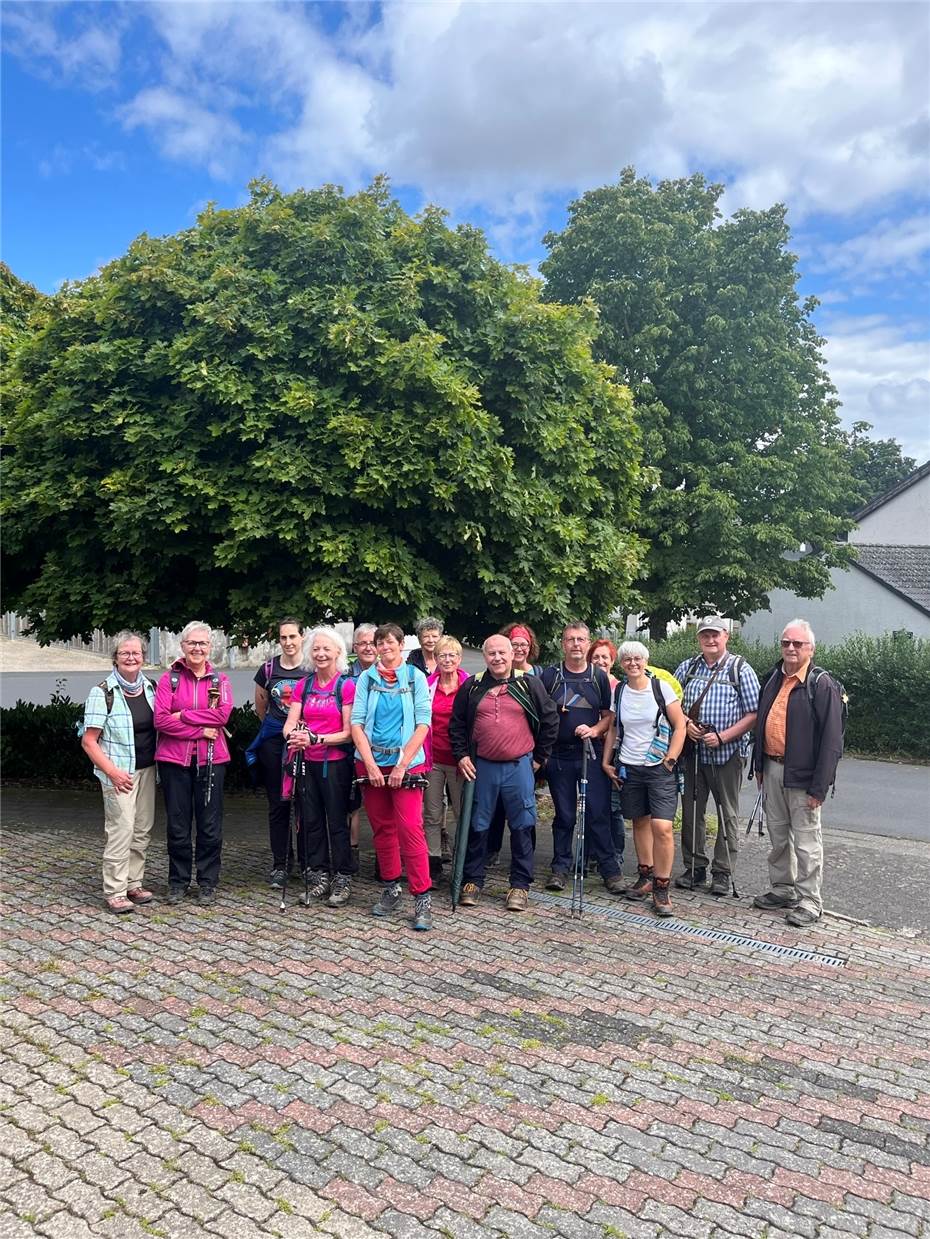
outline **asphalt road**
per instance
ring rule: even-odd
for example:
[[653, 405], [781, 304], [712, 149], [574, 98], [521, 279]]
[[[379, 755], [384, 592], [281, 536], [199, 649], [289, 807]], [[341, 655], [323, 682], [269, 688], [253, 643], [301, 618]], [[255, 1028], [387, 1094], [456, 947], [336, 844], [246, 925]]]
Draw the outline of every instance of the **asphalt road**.
[[[930, 844], [930, 767], [846, 758], [841, 763], [838, 771], [835, 796], [826, 802], [823, 812], [825, 828], [853, 831], [870, 835], [906, 839]], [[0, 675], [0, 706], [11, 706], [19, 699], [44, 704], [58, 685], [75, 701], [83, 701], [92, 686], [100, 681], [100, 672], [74, 672], [63, 674], [32, 672], [13, 672]], [[252, 699], [254, 667], [229, 673], [237, 703], [244, 704]], [[747, 783], [741, 801], [742, 812], [748, 819], [755, 797], [755, 786]], [[467, 651], [467, 670], [481, 664], [481, 655], [474, 651]]]

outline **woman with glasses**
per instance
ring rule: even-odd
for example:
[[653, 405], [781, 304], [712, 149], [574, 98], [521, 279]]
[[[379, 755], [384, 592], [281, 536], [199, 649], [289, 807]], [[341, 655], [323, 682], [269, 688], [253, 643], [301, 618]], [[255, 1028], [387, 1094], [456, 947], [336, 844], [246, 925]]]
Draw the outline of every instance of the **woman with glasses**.
[[437, 671], [427, 680], [433, 709], [430, 734], [431, 768], [428, 777], [429, 783], [424, 795], [424, 828], [427, 841], [431, 877], [435, 880], [441, 877], [443, 857], [446, 848], [445, 835], [445, 798], [447, 794], [456, 823], [459, 817], [463, 780], [454, 757], [449, 736], [449, 722], [456, 693], [469, 674], [461, 669], [462, 646], [454, 637], [443, 636], [436, 645]]
[[[213, 903], [220, 874], [222, 842], [224, 773], [230, 757], [224, 730], [234, 703], [228, 678], [215, 670], [209, 660], [213, 633], [207, 624], [195, 620], [184, 627], [180, 637], [182, 655], [160, 679], [156, 690], [154, 716], [158, 737], [155, 755], [166, 807], [166, 831], [169, 865], [168, 904], [180, 903], [189, 890], [194, 865], [201, 904]], [[196, 849], [192, 845], [192, 830], [196, 822]]]
[[155, 812], [155, 767], [154, 684], [142, 674], [144, 643], [138, 632], [122, 631], [113, 639], [112, 656], [113, 670], [105, 680], [92, 688], [85, 704], [81, 743], [102, 785], [104, 812], [103, 892], [106, 909], [115, 914], [131, 913], [137, 905], [149, 903], [154, 896], [143, 886], [146, 854]]
[[[632, 820], [639, 875], [636, 883], [625, 891], [627, 897], [636, 900], [651, 898], [657, 916], [672, 917], [669, 888], [674, 855], [673, 823], [678, 803], [677, 761], [686, 737], [686, 720], [674, 690], [666, 681], [647, 673], [648, 649], [641, 642], [624, 642], [619, 649], [620, 665], [625, 677], [618, 686], [611, 721], [604, 744], [602, 767], [620, 791], [623, 815]], [[612, 756], [619, 740], [618, 762], [615, 766]]]
[[419, 642], [419, 649], [411, 650], [406, 662], [420, 670], [428, 677], [434, 674], [438, 669], [436, 654], [437, 643], [443, 635], [444, 629], [442, 621], [434, 617], [426, 617], [418, 622], [416, 626], [416, 635]]

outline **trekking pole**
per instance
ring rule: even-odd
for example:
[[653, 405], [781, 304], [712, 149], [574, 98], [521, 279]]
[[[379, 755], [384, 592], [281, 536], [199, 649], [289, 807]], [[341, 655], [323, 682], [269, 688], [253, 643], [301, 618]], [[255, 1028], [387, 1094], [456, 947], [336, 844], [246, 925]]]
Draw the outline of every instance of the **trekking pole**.
[[715, 794], [714, 798], [717, 811], [718, 825], [718, 835], [722, 830], [725, 846], [725, 850], [730, 877], [731, 890], [732, 898], [739, 900], [740, 896], [737, 889], [732, 861], [726, 824], [719, 801]]
[[[288, 849], [292, 835], [297, 837], [298, 843], [300, 834], [300, 808], [299, 804], [302, 793], [305, 760], [302, 750], [298, 750], [293, 760], [293, 770], [291, 808], [289, 823]], [[280, 911], [285, 911], [286, 905], [286, 895], [289, 869], [286, 858], [284, 870], [284, 878], [281, 892]]]
[[763, 837], [763, 793], [760, 788], [747, 823], [746, 837], [750, 836], [754, 824], [757, 824], [759, 837]]
[[693, 742], [693, 752], [694, 756], [692, 776], [692, 790], [691, 801], [692, 813], [691, 836], [691, 864], [690, 868], [691, 884], [692, 892], [695, 886], [695, 860], [696, 838], [696, 826], [698, 791], [698, 779], [699, 761], [698, 742]]
[[[214, 762], [215, 740], [211, 739], [207, 741], [206, 774], [204, 800], [205, 806], [209, 806], [212, 800], [214, 777]], [[214, 709], [218, 706], [220, 698], [220, 687], [216, 685], [208, 688], [207, 701], [208, 708]]]
[[593, 750], [590, 740], [585, 739], [582, 744], [582, 759], [579, 789], [578, 827], [577, 829], [570, 915], [581, 920], [583, 913], [585, 829], [589, 758], [593, 756]]

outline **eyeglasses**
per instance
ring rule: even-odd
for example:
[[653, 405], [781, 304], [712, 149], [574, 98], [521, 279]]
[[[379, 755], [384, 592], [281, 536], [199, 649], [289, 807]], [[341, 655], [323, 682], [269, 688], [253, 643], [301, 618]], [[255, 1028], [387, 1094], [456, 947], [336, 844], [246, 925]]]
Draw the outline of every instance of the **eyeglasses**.
[[644, 663], [645, 659], [640, 656], [626, 656], [619, 660], [623, 663]]
[[529, 650], [530, 646], [529, 643], [524, 641], [515, 641], [511, 643], [514, 650], [521, 649]]
[[199, 648], [206, 649], [210, 649], [210, 642], [192, 641], [188, 640], [183, 643], [189, 648], [194, 649]]
[[458, 653], [452, 652], [444, 652], [437, 655], [438, 660], [448, 659], [454, 659], [459, 657]]
[[781, 639], [781, 644], [782, 648], [796, 648], [800, 649], [809, 644], [809, 641], [801, 640]]

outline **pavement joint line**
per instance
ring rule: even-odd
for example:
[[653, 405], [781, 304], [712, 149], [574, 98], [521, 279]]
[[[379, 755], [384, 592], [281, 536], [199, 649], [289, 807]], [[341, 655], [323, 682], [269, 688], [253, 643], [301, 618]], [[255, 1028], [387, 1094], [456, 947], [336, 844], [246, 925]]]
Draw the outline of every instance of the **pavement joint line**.
[[[659, 919], [628, 912], [620, 908], [591, 902], [586, 904], [586, 910], [599, 916], [622, 921], [638, 927], [677, 933], [719, 943], [743, 946], [781, 958], [815, 963], [827, 967], [846, 967], [847, 961], [843, 958], [801, 948], [783, 946], [745, 935], [693, 925], [677, 918]], [[571, 906], [567, 898], [555, 895], [538, 893], [534, 895], [534, 902], [567, 909]]]

